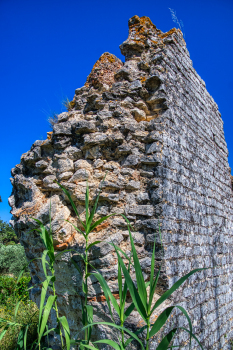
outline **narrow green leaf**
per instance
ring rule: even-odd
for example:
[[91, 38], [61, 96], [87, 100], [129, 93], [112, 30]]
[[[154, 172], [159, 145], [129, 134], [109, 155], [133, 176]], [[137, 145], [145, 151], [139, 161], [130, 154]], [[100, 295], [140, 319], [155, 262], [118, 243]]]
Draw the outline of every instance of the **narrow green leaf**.
[[86, 250], [87, 251], [93, 246], [99, 243], [101, 243], [101, 241], [96, 241], [90, 244], [89, 245]]
[[134, 309], [135, 307], [134, 303], [131, 303], [130, 305], [126, 310], [124, 314], [124, 322], [126, 319], [131, 313]]
[[91, 231], [90, 228], [96, 211], [99, 199], [100, 194], [102, 189], [102, 185], [106, 177], [107, 173], [106, 174], [103, 180], [100, 184], [99, 192], [95, 201], [94, 205], [92, 209], [87, 223], [86, 224], [86, 232], [87, 236]]
[[120, 306], [120, 310], [122, 305], [123, 304], [122, 295], [122, 280], [121, 267], [119, 261], [118, 263], [118, 282], [119, 292]]
[[190, 344], [189, 346], [190, 350], [191, 350], [191, 342], [193, 333], [192, 332], [192, 324], [189, 316], [186, 310], [181, 306], [177, 305], [176, 308], [180, 309], [187, 319], [189, 324], [190, 332]]
[[115, 349], [116, 350], [121, 350], [120, 346], [114, 341], [112, 340], [107, 339], [103, 339], [101, 340], [95, 341], [94, 344], [99, 343], [101, 343], [109, 345]]
[[146, 310], [142, 302], [138, 292], [134, 284], [126, 267], [122, 259], [119, 254], [117, 249], [115, 245], [114, 245], [116, 253], [117, 253], [118, 259], [125, 277], [126, 282], [130, 292], [132, 298], [134, 303], [137, 310], [146, 322], [147, 316]]
[[[90, 305], [86, 305], [85, 308], [86, 306], [87, 314], [87, 320], [88, 324], [89, 324], [93, 323], [93, 307]], [[88, 343], [90, 340], [92, 331], [92, 327], [89, 327], [88, 330]]]
[[81, 270], [75, 261], [71, 258], [71, 261], [72, 263], [78, 271], [81, 276], [83, 275], [82, 271]]
[[67, 350], [70, 350], [70, 331], [69, 326], [67, 320], [65, 316], [63, 316], [59, 318], [59, 320], [62, 325], [64, 331], [66, 342], [66, 344]]
[[38, 340], [39, 343], [43, 335], [45, 328], [47, 324], [48, 318], [54, 302], [56, 300], [56, 296], [52, 295], [51, 294], [48, 298], [47, 302], [44, 308], [43, 317], [41, 321], [39, 333]]
[[171, 307], [166, 308], [158, 317], [155, 323], [152, 325], [150, 326], [152, 327], [149, 333], [149, 336], [150, 338], [154, 336], [163, 326], [166, 322], [175, 306], [171, 306]]
[[86, 237], [85, 233], [81, 230], [68, 220], [63, 220], [71, 224], [75, 229], [77, 231], [83, 235], [85, 237]]
[[18, 301], [15, 308], [14, 319], [16, 323], [16, 319], [18, 311], [20, 304], [21, 301]]
[[[134, 334], [137, 335], [141, 333], [146, 329], [147, 329], [147, 325], [144, 325], [144, 326], [137, 330]], [[125, 349], [130, 343], [131, 342], [135, 339], [132, 337], [130, 337], [125, 343]]]
[[204, 350], [201, 344], [196, 336], [187, 329], [183, 327], [180, 327], [180, 329], [182, 329], [189, 333], [190, 335], [191, 336], [195, 339], [201, 348], [203, 350]]
[[0, 342], [2, 340], [5, 335], [7, 331], [10, 326], [11, 325], [6, 325], [3, 329], [1, 333], [0, 334]]
[[177, 328], [175, 328], [171, 330], [162, 340], [156, 349], [157, 350], [167, 350], [171, 341], [177, 330]]
[[48, 264], [47, 260], [46, 262], [46, 258], [48, 251], [49, 250], [44, 250], [42, 254], [42, 265], [45, 277], [47, 278], [47, 275], [46, 264]]
[[156, 287], [160, 274], [161, 270], [161, 265], [154, 281], [152, 281], [152, 285], [150, 284], [149, 302], [148, 307], [148, 312], [149, 314], [153, 313], [151, 311], [151, 306]]
[[29, 327], [29, 324], [27, 324], [25, 329], [24, 336], [24, 341], [23, 339], [24, 345], [24, 350], [27, 350], [27, 335]]
[[55, 255], [55, 259], [56, 259], [60, 256], [64, 254], [65, 252], [69, 252], [72, 251], [76, 252], [76, 250], [74, 249], [67, 249], [65, 250], [61, 251], [63, 252], [58, 253]]
[[[47, 330], [43, 335], [43, 336], [47, 336], [50, 332], [52, 332], [56, 330], [56, 328], [54, 328]], [[59, 332], [58, 333], [59, 335]]]
[[113, 319], [113, 316], [109, 299], [111, 300], [112, 304], [118, 315], [120, 318], [120, 309], [118, 304], [115, 298], [111, 292], [109, 287], [107, 283], [103, 277], [99, 272], [91, 274], [99, 281], [99, 282], [103, 290], [108, 306], [110, 313]]
[[198, 268], [200, 269], [195, 269], [190, 272], [181, 278], [176, 282], [175, 283], [169, 290], [164, 293], [163, 294], [157, 301], [153, 307], [151, 313], [169, 297], [173, 292], [179, 288], [181, 284], [185, 282], [191, 275], [197, 272], [208, 269], [206, 268]]
[[87, 183], [85, 196], [85, 200], [86, 214], [86, 224], [88, 223], [89, 215], [88, 211], [89, 209], [89, 189], [88, 180]]
[[86, 348], [92, 350], [99, 350], [99, 349], [93, 346], [85, 344], [80, 344], [80, 349], [83, 350]]
[[42, 318], [42, 314], [44, 306], [45, 299], [48, 287], [52, 276], [48, 276], [44, 282], [42, 283], [41, 296], [39, 312], [39, 326], [40, 328]]
[[86, 231], [86, 226], [82, 221], [80, 218], [79, 214], [75, 205], [68, 190], [66, 190], [64, 186], [63, 186], [59, 183], [56, 181], [55, 181], [58, 185], [63, 191], [67, 196], [74, 210], [76, 215], [84, 228]]
[[129, 225], [128, 224], [128, 229], [130, 238], [132, 251], [133, 253], [133, 258], [136, 276], [138, 291], [140, 298], [144, 306], [145, 310], [147, 310], [147, 295], [145, 283], [143, 276], [142, 271], [139, 260], [137, 254], [134, 244], [132, 236]]
[[114, 247], [116, 249], [123, 254], [124, 257], [128, 260], [130, 260], [131, 256], [129, 258], [127, 255], [121, 248], [117, 246], [113, 243], [111, 242], [107, 242]]
[[118, 215], [114, 213], [112, 214], [111, 214], [107, 216], [105, 216], [98, 220], [94, 223], [93, 224], [90, 228], [90, 231], [88, 232], [91, 232], [99, 225], [104, 221], [108, 219], [108, 218], [115, 215]]
[[98, 325], [98, 324], [101, 325], [107, 325], [114, 328], [125, 331], [127, 333], [136, 340], [140, 343], [142, 350], [144, 350], [144, 347], [142, 341], [138, 338], [136, 334], [132, 332], [128, 329], [124, 327], [119, 326], [113, 323], [107, 322], [97, 322], [93, 323], [82, 328], [82, 330], [84, 330], [89, 327], [91, 326]]

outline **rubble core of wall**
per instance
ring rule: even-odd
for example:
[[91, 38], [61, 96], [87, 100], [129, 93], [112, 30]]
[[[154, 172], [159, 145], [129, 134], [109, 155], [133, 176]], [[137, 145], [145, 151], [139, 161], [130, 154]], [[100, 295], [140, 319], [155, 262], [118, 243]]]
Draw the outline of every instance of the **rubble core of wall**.
[[[83, 249], [84, 240], [65, 219], [79, 226], [68, 200], [54, 180], [59, 181], [71, 194], [81, 216], [85, 221], [85, 194], [87, 179], [89, 184], [91, 201], [95, 200], [98, 187], [106, 174], [95, 219], [112, 213], [125, 214], [133, 226], [135, 243], [145, 279], [148, 278], [153, 241], [157, 241], [156, 272], [163, 260], [163, 267], [157, 290], [157, 298], [180, 277], [197, 267], [216, 267], [192, 276], [162, 308], [171, 303], [178, 303], [187, 308], [194, 325], [194, 331], [206, 349], [228, 349], [228, 337], [232, 329], [231, 322], [233, 315], [232, 272], [233, 268], [232, 259], [233, 209], [232, 188], [222, 121], [217, 105], [207, 91], [204, 83], [193, 68], [181, 31], [175, 28], [164, 34], [146, 17], [133, 16], [129, 21], [129, 38], [119, 47], [126, 59], [124, 63], [110, 53], [104, 53], [94, 66], [84, 86], [77, 89], [69, 111], [60, 115], [46, 141], [36, 141], [28, 152], [22, 155], [21, 161], [12, 171], [13, 192], [9, 200], [13, 217], [12, 223], [24, 247], [28, 259], [39, 257], [44, 248], [36, 232], [30, 230], [36, 226], [31, 217], [39, 219], [48, 225], [50, 201], [52, 209], [52, 227], [55, 250], [60, 251], [71, 248], [80, 253]], [[122, 217], [117, 215], [110, 218], [90, 235], [90, 243], [97, 240], [105, 241], [91, 250], [91, 264], [97, 268], [106, 279], [112, 292], [118, 295], [116, 256], [112, 246], [107, 243], [111, 240], [129, 254], [131, 248], [126, 224]], [[80, 277], [70, 261], [71, 252], [65, 252], [57, 262], [57, 285], [59, 309], [67, 318], [73, 335], [81, 328], [81, 303], [79, 294], [83, 297]], [[97, 281], [89, 278], [89, 301], [94, 307], [95, 321], [109, 320], [108, 309]], [[33, 285], [43, 280], [43, 270], [38, 259], [30, 264]], [[128, 319], [128, 325], [134, 330], [142, 324], [135, 310]], [[181, 326], [187, 324], [177, 311], [168, 323], [167, 329], [175, 323]], [[110, 331], [104, 326], [98, 326], [94, 332], [95, 339], [105, 338]], [[39, 304], [40, 288], [36, 286], [31, 292], [31, 298]], [[176, 342], [185, 344], [188, 338], [187, 334], [180, 332]], [[160, 248], [158, 222], [161, 226], [164, 253]], [[156, 348], [157, 340], [151, 343], [151, 349]], [[77, 254], [73, 258], [82, 266]], [[194, 340], [193, 349], [198, 348]], [[52, 316], [51, 323], [56, 321]]]

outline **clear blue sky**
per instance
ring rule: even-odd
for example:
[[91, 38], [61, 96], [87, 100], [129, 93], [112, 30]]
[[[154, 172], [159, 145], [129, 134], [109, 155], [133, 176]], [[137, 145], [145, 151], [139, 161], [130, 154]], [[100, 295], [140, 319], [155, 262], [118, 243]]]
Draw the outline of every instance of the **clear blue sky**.
[[118, 47], [128, 36], [128, 19], [134, 15], [149, 16], [154, 24], [164, 32], [176, 26], [172, 20], [169, 8], [175, 9], [178, 18], [183, 21], [185, 37], [194, 67], [206, 84], [208, 90], [218, 105], [223, 118], [225, 135], [229, 151], [229, 163], [233, 169], [233, 114], [232, 110], [233, 86], [233, 38], [232, 34], [233, 0], [227, 0], [136, 0], [100, 1], [60, 0], [0, 0], [0, 105], [1, 125], [0, 148], [0, 194], [3, 201], [0, 205], [0, 218], [8, 222], [11, 216], [7, 200], [11, 193], [10, 169], [20, 162], [20, 155], [29, 150], [35, 140], [45, 138], [49, 127], [47, 120], [52, 113], [60, 113], [62, 109], [62, 100], [67, 97], [72, 100], [75, 89], [83, 85], [95, 62], [103, 52], [109, 52], [124, 60]]

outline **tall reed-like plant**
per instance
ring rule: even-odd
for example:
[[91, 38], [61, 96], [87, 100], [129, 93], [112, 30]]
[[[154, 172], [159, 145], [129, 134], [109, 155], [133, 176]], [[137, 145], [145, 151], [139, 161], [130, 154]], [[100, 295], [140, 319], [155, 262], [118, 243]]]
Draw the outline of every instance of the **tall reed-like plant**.
[[[85, 222], [82, 221], [79, 214], [75, 204], [68, 190], [64, 186], [57, 182], [60, 187], [68, 198], [77, 218], [82, 225], [83, 229], [79, 229], [76, 225], [67, 220], [74, 228], [74, 229], [84, 237], [85, 241], [84, 253], [80, 255], [84, 263], [85, 267], [83, 272], [78, 265], [73, 259], [71, 260], [73, 264], [81, 275], [83, 279], [82, 285], [82, 289], [85, 297], [82, 303], [82, 319], [83, 327], [92, 324], [93, 320], [93, 309], [92, 305], [88, 305], [88, 282], [90, 262], [89, 261], [89, 252], [92, 247], [101, 242], [100, 240], [89, 243], [89, 237], [90, 233], [94, 231], [95, 228], [110, 217], [117, 214], [112, 214], [105, 216], [98, 220], [94, 222], [94, 216], [96, 212], [101, 191], [103, 185], [101, 184], [93, 206], [90, 211], [90, 201], [89, 188], [88, 181], [86, 186], [85, 201]], [[80, 340], [81, 344], [88, 345], [91, 337], [92, 326], [85, 328], [84, 340]], [[107, 173], [104, 179], [105, 180]]]
[[[130, 274], [130, 263], [127, 268], [121, 256], [122, 250], [113, 243], [118, 259], [118, 281], [120, 301], [120, 306], [112, 294], [103, 277], [99, 274], [94, 274], [100, 283], [105, 295], [111, 315], [112, 315], [110, 301], [118, 314], [120, 318], [120, 326], [110, 322], [103, 322], [93, 323], [91, 326], [98, 324], [104, 324], [117, 329], [121, 331], [121, 333], [125, 332], [130, 336], [125, 342], [123, 337], [119, 340], [119, 344], [113, 341], [108, 339], [97, 341], [93, 344], [103, 343], [107, 344], [118, 350], [124, 350], [133, 340], [137, 340], [143, 349], [149, 350], [149, 346], [151, 338], [158, 334], [161, 329], [166, 323], [174, 308], [179, 309], [188, 320], [189, 328], [179, 327], [190, 335], [189, 347], [191, 350], [191, 341], [193, 337], [202, 349], [203, 349], [197, 337], [193, 334], [191, 321], [186, 310], [182, 306], [178, 305], [167, 307], [158, 317], [154, 323], [151, 323], [151, 317], [154, 311], [176, 291], [191, 275], [199, 271], [203, 270], [202, 268], [193, 270], [181, 278], [153, 304], [153, 298], [155, 293], [161, 270], [161, 265], [155, 276], [155, 241], [154, 243], [151, 261], [151, 268], [149, 282], [144, 281], [142, 270], [132, 236], [129, 221], [125, 218], [127, 222], [132, 251], [133, 261], [136, 278], [136, 285]], [[133, 311], [134, 306], [145, 324], [139, 329], [133, 333], [123, 326], [124, 321], [129, 314]], [[170, 344], [178, 330], [178, 326], [169, 331], [163, 338], [157, 348], [157, 350], [165, 350], [172, 347]], [[124, 298], [128, 288], [133, 302], [124, 312]], [[122, 294], [122, 282], [121, 269], [125, 278], [124, 292]], [[87, 347], [92, 350], [97, 349], [93, 346]], [[141, 333], [142, 340], [137, 336]], [[149, 293], [146, 292], [149, 285]], [[160, 234], [160, 226], [159, 231]]]

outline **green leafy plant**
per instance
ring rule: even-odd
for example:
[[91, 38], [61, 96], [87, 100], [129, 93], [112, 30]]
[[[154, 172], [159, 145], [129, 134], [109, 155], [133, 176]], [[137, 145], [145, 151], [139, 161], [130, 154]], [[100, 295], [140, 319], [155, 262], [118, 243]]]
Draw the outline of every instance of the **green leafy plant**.
[[[70, 334], [68, 322], [65, 316], [60, 317], [57, 302], [57, 298], [55, 286], [55, 270], [54, 266], [56, 258], [65, 252], [55, 255], [54, 253], [53, 240], [51, 226], [51, 214], [50, 217], [50, 226], [48, 231], [40, 220], [34, 219], [38, 224], [40, 226], [35, 231], [39, 232], [41, 238], [46, 248], [43, 252], [41, 257], [42, 265], [45, 277], [45, 281], [42, 284], [41, 296], [38, 319], [37, 330], [37, 337], [31, 345], [31, 350], [33, 347], [43, 350], [43, 338], [47, 336], [47, 340], [49, 332], [55, 332], [60, 335], [62, 347], [64, 346], [63, 337], [63, 332], [65, 337], [67, 350], [70, 350]], [[25, 349], [26, 350], [28, 346], [27, 340], [28, 340], [27, 334], [32, 322], [19, 324], [16, 319], [20, 303], [20, 300], [15, 307], [15, 317], [13, 322], [2, 318], [0, 320], [1, 324], [5, 324], [0, 335], [0, 340], [3, 338], [9, 328], [21, 327], [17, 342], [17, 350]], [[47, 325], [49, 316], [52, 310], [55, 310], [56, 315], [57, 325], [55, 328], [49, 329]], [[18, 283], [27, 265], [27, 263], [19, 275], [17, 282]], [[46, 298], [46, 294], [50, 294], [47, 299]], [[47, 345], [45, 349], [49, 349]]]
[[0, 276], [0, 288], [1, 292], [0, 297], [0, 305], [5, 307], [8, 309], [6, 310], [11, 310], [19, 300], [26, 302], [29, 300], [28, 283], [30, 282], [31, 278], [32, 277], [26, 276], [22, 276], [18, 282], [17, 284], [17, 280], [16, 277], [2, 276]]
[[[83, 260], [85, 267], [83, 272], [78, 265], [73, 259], [71, 260], [73, 264], [76, 268], [83, 279], [82, 285], [82, 289], [85, 296], [84, 304], [82, 301], [82, 320], [83, 326], [90, 325], [93, 321], [93, 307], [90, 305], [88, 305], [88, 285], [87, 280], [90, 275], [89, 270], [90, 265], [93, 269], [89, 261], [89, 250], [102, 241], [96, 241], [89, 244], [89, 237], [90, 233], [94, 231], [95, 228], [110, 217], [117, 214], [112, 214], [105, 216], [98, 220], [94, 222], [94, 216], [96, 212], [100, 194], [102, 186], [100, 184], [99, 192], [96, 198], [93, 206], [89, 213], [90, 204], [89, 195], [89, 187], [87, 182], [85, 197], [85, 204], [86, 218], [85, 222], [82, 221], [79, 214], [75, 204], [74, 203], [68, 190], [58, 182], [57, 183], [60, 187], [68, 198], [77, 217], [83, 228], [82, 230], [66, 219], [74, 228], [77, 232], [81, 233], [85, 240], [85, 244], [84, 253], [79, 255]], [[91, 337], [92, 327], [85, 328], [84, 340], [80, 340], [81, 344], [88, 345]], [[104, 179], [105, 180], [107, 173]]]
[[14, 308], [4, 306], [0, 306], [0, 350], [15, 350], [24, 349], [24, 345], [22, 341], [26, 332], [27, 340], [27, 344], [33, 343], [37, 333], [38, 315], [39, 310], [34, 302], [27, 300], [26, 302], [22, 301], [14, 304]]
[[[112, 340], [99, 340], [93, 344], [104, 343], [113, 347], [117, 350], [123, 350], [134, 340], [138, 341], [142, 349], [148, 350], [149, 348], [150, 339], [156, 335], [166, 323], [174, 308], [179, 309], [188, 320], [189, 328], [179, 327], [190, 335], [189, 347], [191, 350], [191, 339], [194, 338], [202, 349], [203, 349], [199, 341], [192, 331], [192, 324], [187, 312], [183, 307], [176, 305], [168, 307], [161, 313], [153, 324], [151, 322], [151, 317], [154, 311], [166, 300], [193, 274], [204, 269], [197, 269], [193, 270], [181, 278], [153, 304], [153, 299], [160, 274], [161, 266], [156, 275], [154, 274], [155, 266], [155, 241], [154, 243], [151, 264], [150, 278], [149, 283], [145, 282], [131, 232], [129, 221], [125, 218], [127, 222], [132, 251], [133, 260], [136, 277], [136, 286], [130, 275], [130, 271], [129, 267], [127, 268], [120, 254], [125, 255], [120, 248], [113, 244], [118, 258], [118, 282], [120, 298], [120, 306], [118, 304], [107, 285], [107, 284], [102, 275], [94, 274], [98, 279], [105, 294], [108, 304], [111, 315], [112, 314], [109, 299], [119, 316], [121, 321], [121, 326], [116, 325], [115, 323], [103, 322], [94, 323], [90, 326], [97, 324], [104, 324], [115, 328], [121, 331], [122, 335], [122, 339], [119, 341], [120, 345]], [[134, 333], [130, 332], [127, 328], [123, 327], [123, 323], [128, 314], [132, 311], [134, 306], [144, 322], [146, 324]], [[122, 282], [121, 269], [124, 275], [126, 290], [128, 288], [133, 302], [125, 312], [123, 317], [121, 317], [121, 311], [123, 314], [122, 302], [121, 300], [124, 300], [122, 290]], [[157, 348], [157, 350], [165, 350], [169, 348], [174, 336], [178, 330], [178, 328], [173, 328], [169, 333], [164, 336]], [[142, 341], [137, 337], [140, 333], [144, 334], [144, 339], [145, 349]], [[127, 332], [130, 336], [126, 341], [124, 341], [123, 332]], [[90, 346], [88, 346], [93, 350], [97, 348]], [[147, 288], [149, 285], [149, 293], [147, 293]]]

